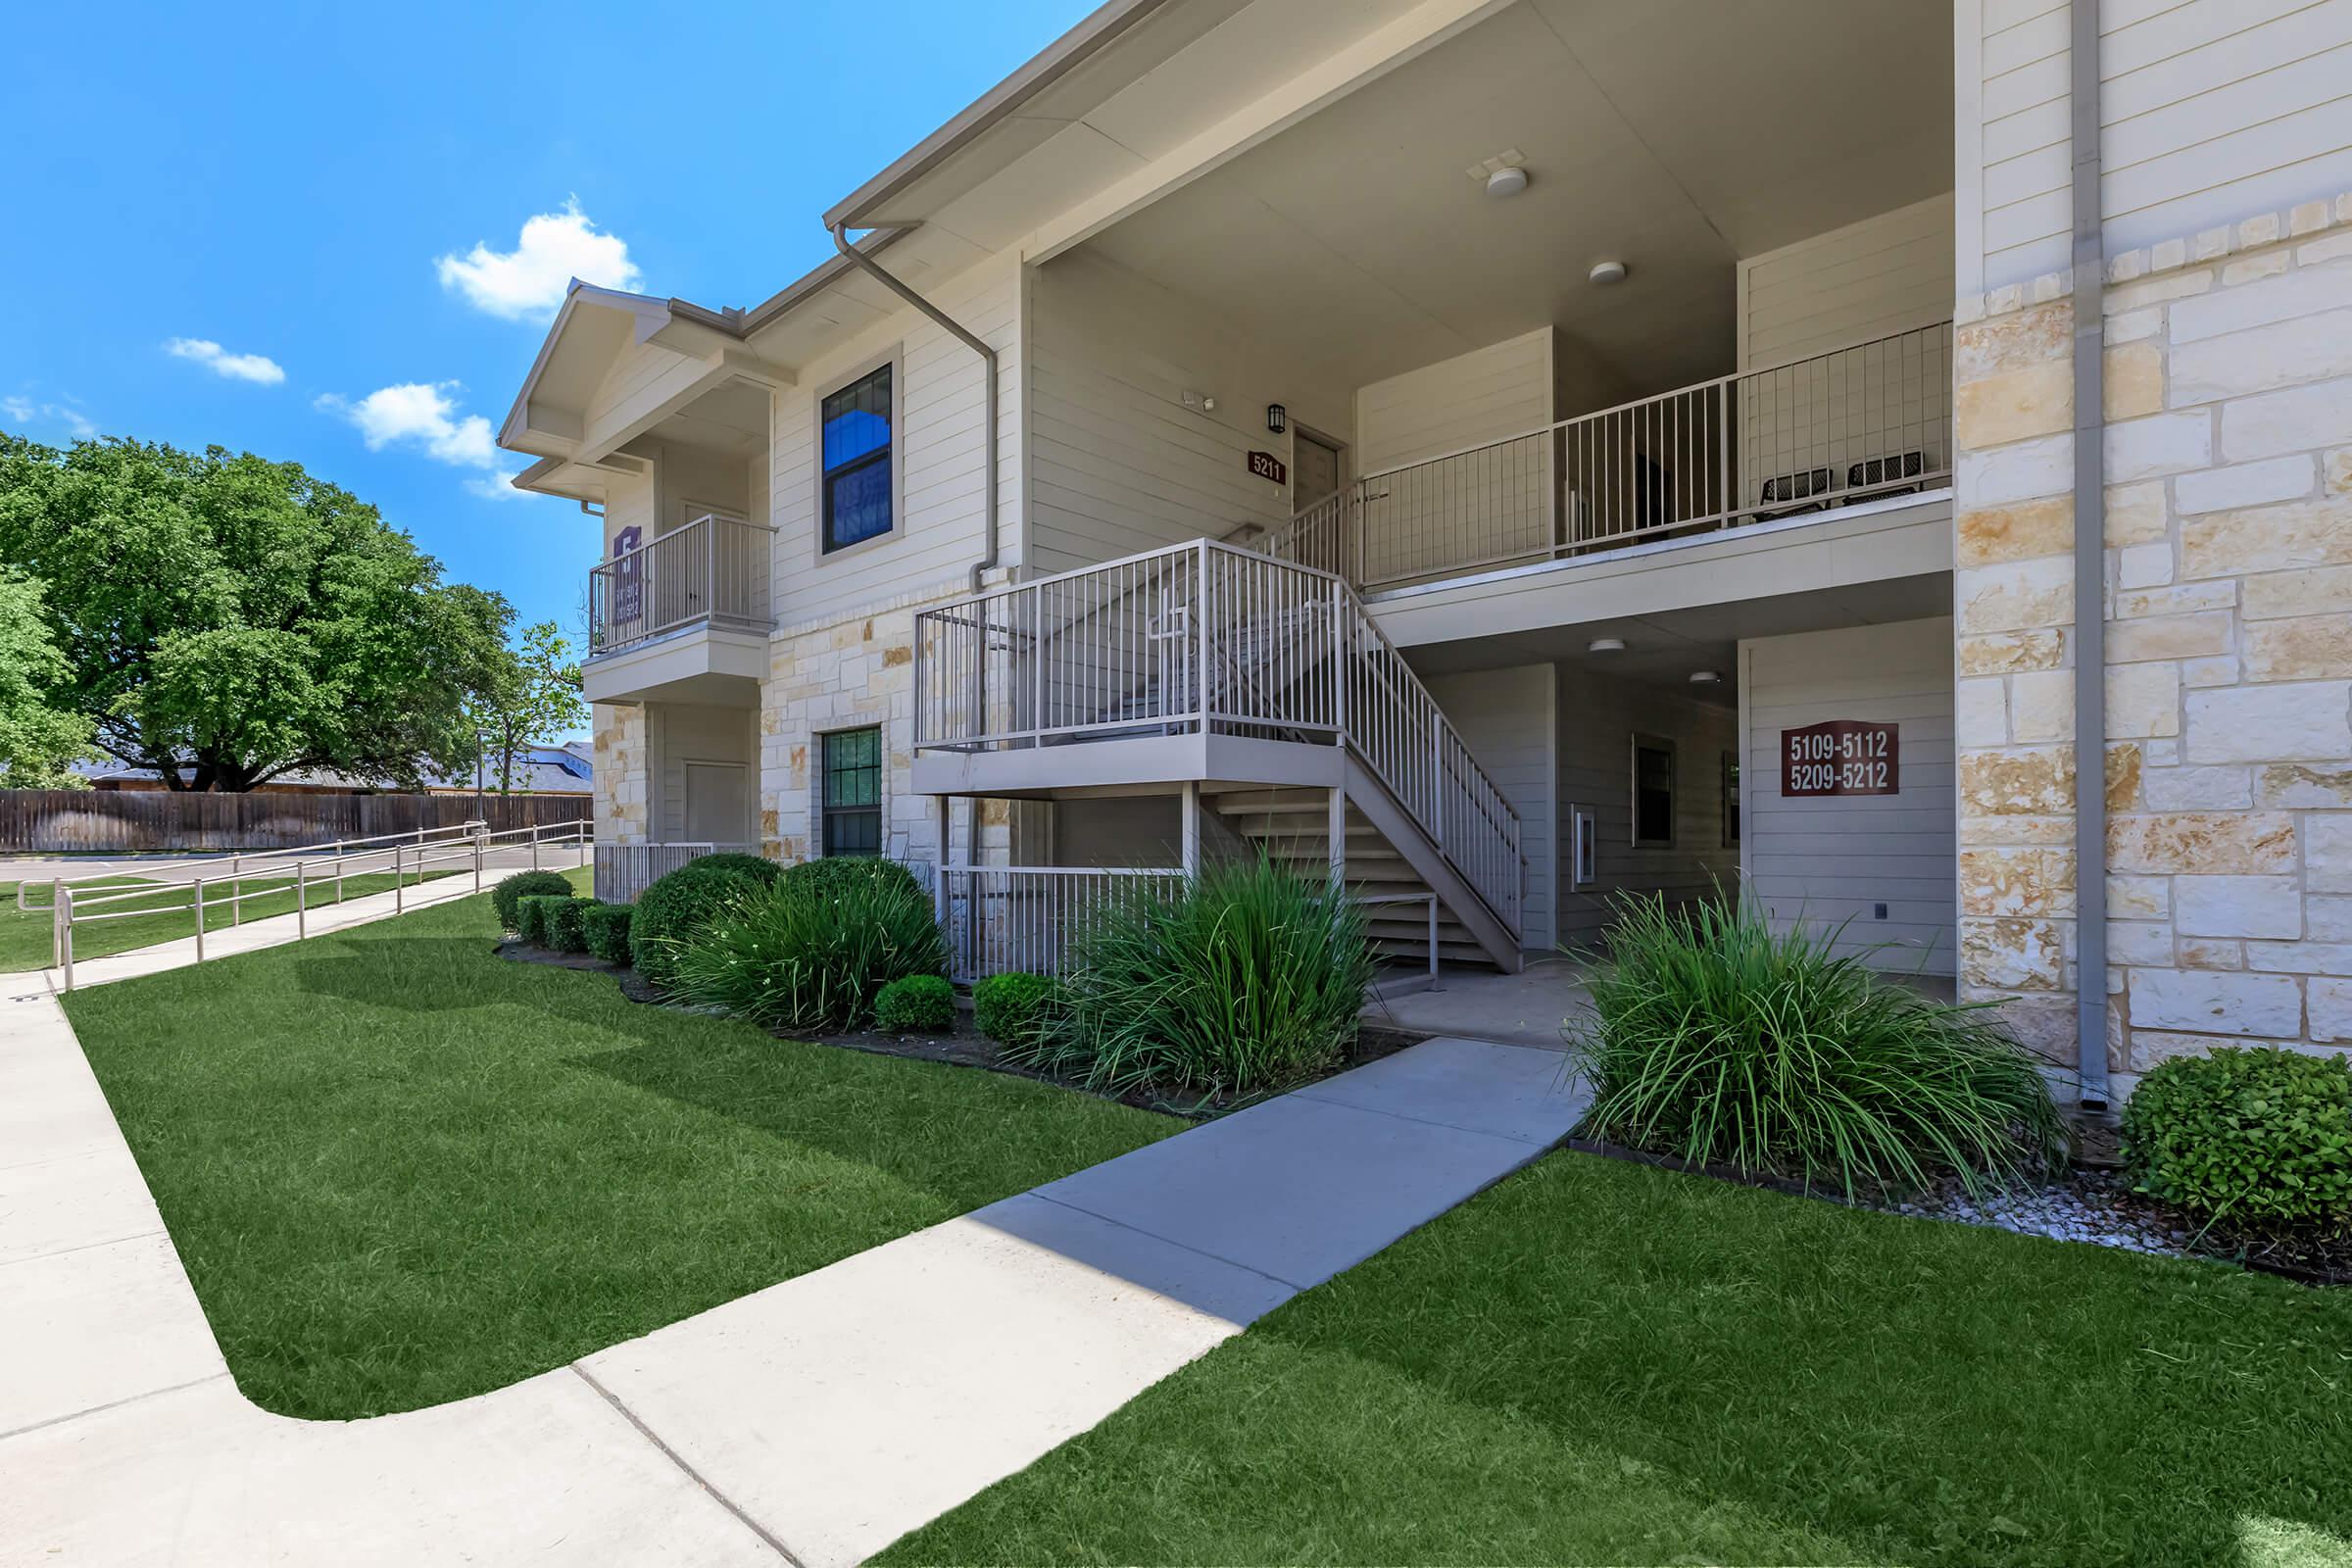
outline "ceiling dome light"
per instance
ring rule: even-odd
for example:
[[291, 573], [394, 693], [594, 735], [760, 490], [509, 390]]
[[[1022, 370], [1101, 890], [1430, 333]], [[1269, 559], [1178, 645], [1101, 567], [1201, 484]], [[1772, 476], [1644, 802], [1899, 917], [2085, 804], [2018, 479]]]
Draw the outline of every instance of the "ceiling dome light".
[[1588, 652], [1595, 654], [1624, 652], [1626, 645], [1623, 639], [1615, 637], [1599, 637], [1592, 640], [1588, 646]]
[[1525, 170], [1517, 167], [1505, 167], [1494, 171], [1488, 175], [1485, 184], [1485, 192], [1490, 198], [1504, 199], [1515, 196], [1525, 190], [1529, 183], [1529, 176]]
[[1692, 671], [1689, 677], [1690, 683], [1695, 685], [1710, 685], [1718, 683], [1721, 678], [1718, 672], [1707, 669]]
[[1628, 270], [1623, 262], [1610, 259], [1596, 262], [1589, 271], [1589, 281], [1595, 285], [1605, 286], [1620, 282], [1626, 277]]

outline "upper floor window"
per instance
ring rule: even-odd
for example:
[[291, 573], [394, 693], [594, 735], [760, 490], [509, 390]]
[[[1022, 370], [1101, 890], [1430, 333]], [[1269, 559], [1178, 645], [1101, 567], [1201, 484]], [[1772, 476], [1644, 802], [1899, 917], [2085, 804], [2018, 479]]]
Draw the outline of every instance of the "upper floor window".
[[893, 366], [886, 364], [824, 397], [820, 407], [822, 550], [829, 553], [886, 534], [894, 527]]

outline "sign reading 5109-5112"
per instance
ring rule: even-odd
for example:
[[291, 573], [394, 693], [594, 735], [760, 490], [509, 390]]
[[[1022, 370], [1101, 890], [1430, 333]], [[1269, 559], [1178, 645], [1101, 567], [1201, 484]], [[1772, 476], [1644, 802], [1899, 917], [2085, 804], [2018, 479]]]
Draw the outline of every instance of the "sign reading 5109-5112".
[[1899, 725], [1889, 722], [1837, 719], [1783, 731], [1781, 794], [1785, 797], [1813, 797], [1899, 794]]

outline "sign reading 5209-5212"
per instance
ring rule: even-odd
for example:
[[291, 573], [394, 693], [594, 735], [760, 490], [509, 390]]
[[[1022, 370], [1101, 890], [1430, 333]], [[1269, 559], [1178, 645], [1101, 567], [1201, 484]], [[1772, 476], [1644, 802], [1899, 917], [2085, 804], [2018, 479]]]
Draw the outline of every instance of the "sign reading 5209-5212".
[[1899, 725], [1891, 722], [1837, 719], [1783, 731], [1781, 794], [1785, 797], [1813, 797], [1899, 794]]

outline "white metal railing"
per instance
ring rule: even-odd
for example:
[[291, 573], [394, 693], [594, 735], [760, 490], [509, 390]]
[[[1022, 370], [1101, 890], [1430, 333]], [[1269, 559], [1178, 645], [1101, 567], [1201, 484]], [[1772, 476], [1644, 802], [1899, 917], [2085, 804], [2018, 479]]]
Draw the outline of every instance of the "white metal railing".
[[954, 979], [966, 983], [998, 973], [1025, 972], [1062, 976], [1076, 935], [1107, 909], [1172, 894], [1184, 886], [1184, 872], [1170, 868], [1086, 868], [949, 865], [940, 867], [936, 895]]
[[1951, 324], [1947, 321], [1690, 386], [1362, 476], [1252, 545], [1268, 555], [1340, 575], [1365, 590], [1535, 561], [1558, 559], [1817, 512], [1866, 499], [1927, 488], [1951, 475]]
[[594, 894], [601, 902], [631, 905], [653, 881], [700, 858], [718, 853], [760, 854], [760, 845], [749, 843], [684, 842], [637, 843], [595, 843], [594, 848]]
[[1218, 542], [1201, 540], [1012, 586], [918, 612], [914, 636], [915, 744], [918, 748], [980, 751], [1031, 748], [1147, 734], [1205, 732], [1346, 746], [1379, 778], [1508, 928], [1520, 929], [1521, 873], [1518, 818], [1417, 677], [1339, 576]]
[[404, 910], [408, 889], [426, 881], [471, 871], [471, 891], [480, 891], [488, 858], [504, 853], [537, 870], [545, 858], [566, 849], [576, 850], [579, 863], [585, 863], [593, 826], [587, 819], [491, 831], [480, 821], [224, 858], [206, 866], [214, 874], [179, 882], [94, 886], [92, 878], [51, 880], [53, 965], [62, 969], [63, 989], [74, 988], [75, 930], [107, 921], [190, 915], [196, 961], [205, 961], [207, 929], [223, 907], [231, 926], [241, 925], [248, 901], [293, 896], [292, 911], [296, 924], [296, 940], [307, 939], [312, 890], [332, 888], [332, 904], [344, 902], [346, 877], [390, 875], [394, 912]]
[[691, 624], [702, 623], [764, 631], [770, 627], [769, 592], [771, 526], [722, 514], [707, 514], [591, 569], [589, 588], [590, 655], [609, 653]]

